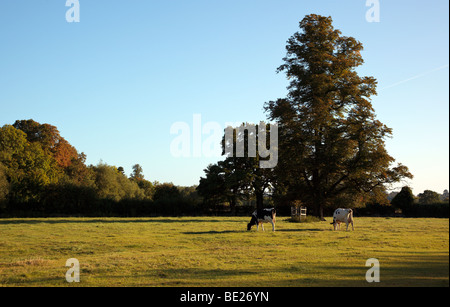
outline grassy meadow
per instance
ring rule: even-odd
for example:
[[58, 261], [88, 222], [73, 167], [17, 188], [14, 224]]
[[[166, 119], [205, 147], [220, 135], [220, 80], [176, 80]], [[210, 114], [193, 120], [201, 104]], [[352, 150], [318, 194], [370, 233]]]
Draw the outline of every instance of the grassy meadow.
[[[267, 223], [265, 232], [245, 231], [249, 218], [220, 217], [186, 217], [182, 218], [113, 218], [97, 219], [71, 218], [49, 219], [0, 219], [0, 286], [191, 286], [231, 286], [235, 287], [284, 286], [449, 286], [449, 219], [355, 218], [355, 232], [342, 230], [334, 233], [329, 222], [291, 223], [285, 218], [278, 217], [277, 230], [274, 234]], [[368, 258], [377, 258], [380, 262], [382, 281], [378, 284], [368, 284], [365, 279], [367, 269], [364, 264]], [[65, 261], [70, 258], [77, 258], [80, 263], [80, 283], [68, 284], [65, 279]]]

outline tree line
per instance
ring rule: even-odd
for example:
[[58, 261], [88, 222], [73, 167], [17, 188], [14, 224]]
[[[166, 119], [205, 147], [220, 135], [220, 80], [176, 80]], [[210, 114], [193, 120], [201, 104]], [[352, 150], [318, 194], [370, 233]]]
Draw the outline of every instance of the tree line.
[[96, 216], [121, 216], [172, 215], [192, 213], [200, 203], [195, 187], [178, 187], [171, 183], [150, 182], [144, 178], [142, 167], [138, 164], [134, 165], [132, 174], [126, 175], [123, 168], [109, 165], [102, 162], [96, 165], [86, 165], [86, 155], [77, 151], [69, 142], [60, 135], [57, 127], [47, 124], [42, 124], [31, 120], [17, 120], [13, 125], [5, 125], [0, 128], [0, 216], [56, 216], [73, 215]]
[[[169, 183], [152, 182], [145, 179], [142, 167], [138, 164], [134, 165], [131, 174], [127, 176], [123, 168], [109, 165], [101, 162], [96, 165], [86, 165], [86, 155], [79, 152], [60, 135], [56, 127], [31, 120], [18, 120], [12, 125], [5, 125], [0, 128], [0, 217], [75, 216], [121, 216], [125, 217], [148, 216], [211, 215], [225, 214], [236, 215], [247, 215], [260, 205], [276, 207], [281, 215], [289, 215], [291, 205], [299, 202], [290, 199], [287, 194], [276, 190], [277, 169], [260, 169], [258, 158], [244, 157], [229, 157], [205, 169], [206, 178], [201, 178], [198, 186], [182, 187]], [[326, 207], [325, 213], [329, 215], [335, 207], [353, 207], [359, 215], [376, 215], [393, 216], [399, 208], [404, 216], [448, 217], [448, 190], [441, 194], [427, 190], [415, 197], [410, 188], [406, 187], [399, 193], [388, 195], [383, 188], [374, 190], [365, 197], [354, 195], [336, 202], [333, 206]], [[235, 132], [234, 138], [248, 138], [248, 131]], [[223, 139], [222, 144], [225, 152], [226, 145]]]

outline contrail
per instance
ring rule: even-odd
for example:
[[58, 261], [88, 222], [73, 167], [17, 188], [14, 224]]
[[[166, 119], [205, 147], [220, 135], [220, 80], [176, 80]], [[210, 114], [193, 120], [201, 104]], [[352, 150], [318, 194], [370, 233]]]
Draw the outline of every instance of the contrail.
[[393, 84], [388, 86], [381, 89], [382, 90], [388, 89], [399, 85], [410, 81], [416, 79], [417, 79], [432, 73], [449, 67], [449, 64], [442, 66], [434, 69], [432, 70], [418, 75], [407, 79]]

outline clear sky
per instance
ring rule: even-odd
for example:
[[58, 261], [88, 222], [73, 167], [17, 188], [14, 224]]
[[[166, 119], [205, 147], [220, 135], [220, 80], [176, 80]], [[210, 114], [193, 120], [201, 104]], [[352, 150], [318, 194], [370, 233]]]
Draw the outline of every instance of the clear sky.
[[409, 184], [417, 195], [427, 188], [440, 192], [449, 188], [449, 30], [448, 1], [380, 0], [380, 22], [366, 22], [366, 0], [226, 0], [109, 0], [80, 0], [80, 23], [67, 23], [65, 0], [0, 0], [0, 125], [11, 124], [18, 119], [32, 119], [57, 126], [62, 136], [79, 150], [87, 154], [88, 164], [96, 164], [101, 160], [111, 165], [122, 166], [129, 175], [132, 164], [142, 164], [146, 179], [185, 185], [197, 184], [204, 168], [220, 158], [176, 158], [171, 155], [170, 145], [176, 136], [169, 133], [174, 122], [185, 122], [193, 128], [193, 114], [200, 114], [203, 122], [216, 122], [224, 127], [227, 122], [258, 122], [267, 118], [262, 108], [265, 102], [286, 96], [288, 82], [283, 74], [276, 74], [276, 68], [282, 64], [287, 39], [298, 30], [298, 23], [306, 15], [311, 13], [332, 16], [335, 28], [363, 42], [365, 65], [359, 69], [360, 74], [377, 77], [379, 84], [378, 96], [373, 98], [373, 104], [379, 119], [394, 130], [394, 137], [387, 141], [388, 152], [400, 162], [408, 166], [415, 177]]

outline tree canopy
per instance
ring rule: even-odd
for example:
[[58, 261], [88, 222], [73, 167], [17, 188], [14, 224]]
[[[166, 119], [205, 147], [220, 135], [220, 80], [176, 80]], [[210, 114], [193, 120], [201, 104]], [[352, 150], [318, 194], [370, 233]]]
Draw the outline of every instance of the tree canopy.
[[[230, 131], [230, 139], [226, 139], [227, 132], [225, 132], [222, 142], [222, 151], [225, 159], [205, 169], [206, 178], [201, 178], [198, 188], [199, 194], [203, 196], [207, 201], [228, 201], [232, 213], [234, 213], [238, 202], [245, 198], [254, 197], [256, 201], [256, 205], [257, 209], [263, 209], [264, 205], [264, 196], [271, 190], [274, 180], [273, 173], [273, 169], [261, 167], [262, 156], [260, 152], [260, 142], [262, 142], [262, 136], [266, 137], [265, 145], [271, 136], [270, 125], [266, 125], [266, 127], [249, 123], [245, 123], [238, 127], [227, 127], [226, 131]], [[265, 128], [266, 134], [260, 133], [260, 128]]]
[[424, 205], [439, 203], [441, 202], [440, 195], [439, 193], [429, 190], [425, 190], [422, 194], [421, 192], [418, 196], [420, 205], [421, 204], [426, 204]]

